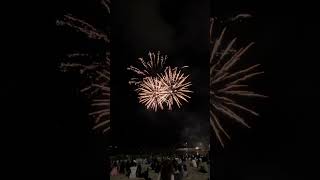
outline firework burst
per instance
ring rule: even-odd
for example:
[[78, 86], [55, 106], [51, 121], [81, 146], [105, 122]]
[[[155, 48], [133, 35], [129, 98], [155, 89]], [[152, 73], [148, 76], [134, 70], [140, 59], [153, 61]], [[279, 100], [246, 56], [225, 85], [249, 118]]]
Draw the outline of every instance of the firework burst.
[[187, 93], [191, 93], [193, 91], [188, 90], [188, 87], [191, 86], [191, 82], [187, 81], [188, 76], [190, 75], [184, 75], [177, 67], [172, 69], [171, 67], [167, 67], [163, 74], [162, 74], [160, 79], [162, 83], [165, 87], [165, 92], [164, 96], [165, 102], [168, 107], [169, 110], [171, 110], [174, 103], [175, 102], [179, 108], [180, 108], [182, 104], [180, 100], [182, 100], [186, 102], [188, 102], [187, 98], [190, 98]]
[[[81, 53], [76, 53], [68, 54], [67, 57], [70, 61], [70, 59], [75, 59], [79, 60], [65, 63], [61, 63], [61, 71], [72, 71], [77, 70], [84, 78], [83, 89], [82, 87], [81, 92], [85, 94], [91, 102], [91, 111], [88, 115], [93, 119], [93, 123], [92, 129], [104, 133], [110, 130], [110, 57], [110, 48], [109, 31], [104, 31], [96, 29], [93, 25], [90, 24], [85, 21], [68, 14], [61, 19], [55, 23], [59, 26], [64, 26], [72, 28], [72, 29], [85, 34], [89, 39], [97, 39], [103, 41], [105, 50], [103, 52], [99, 52], [96, 54], [102, 54], [101, 56], [97, 57], [93, 55]], [[101, 3], [102, 7], [106, 9], [106, 13], [110, 14], [110, 0], [102, 0]], [[83, 63], [83, 58], [89, 59], [91, 63]]]
[[137, 89], [139, 102], [143, 104], [147, 107], [147, 109], [151, 108], [152, 109], [157, 112], [158, 106], [161, 110], [162, 109], [164, 108], [163, 104], [166, 100], [165, 97], [166, 92], [166, 88], [162, 82], [156, 77], [147, 77], [145, 78], [144, 78], [140, 85]]
[[132, 66], [128, 67], [127, 70], [131, 71], [136, 74], [136, 77], [131, 78], [131, 79], [128, 84], [132, 84], [137, 85], [142, 82], [143, 78], [148, 77], [156, 77], [159, 72], [163, 71], [163, 69], [167, 59], [167, 55], [161, 55], [159, 50], [157, 53], [157, 56], [155, 53], [151, 52], [148, 53], [148, 59], [146, 60], [143, 58], [138, 58], [139, 62], [139, 66], [138, 67]]
[[[246, 46], [238, 49], [233, 48], [237, 38], [235, 38], [230, 41], [225, 41], [224, 37], [227, 30], [225, 27], [217, 37], [213, 37], [213, 32], [214, 18], [211, 19], [210, 34], [211, 51], [210, 62], [210, 123], [221, 145], [224, 146], [223, 138], [231, 138], [222, 125], [221, 119], [226, 117], [236, 121], [248, 128], [250, 127], [242, 117], [238, 114], [239, 110], [249, 113], [258, 117], [258, 113], [242, 105], [237, 101], [239, 97], [267, 97], [248, 90], [247, 91], [248, 85], [242, 84], [247, 80], [263, 73], [262, 71], [256, 71], [260, 64], [253, 65], [243, 69], [235, 70], [234, 66], [239, 61], [242, 56], [254, 43], [250, 43]], [[241, 16], [236, 16], [237, 21]]]
[[193, 92], [187, 89], [192, 84], [188, 80], [189, 75], [186, 75], [180, 71], [182, 68], [186, 68], [188, 66], [185, 66], [180, 69], [176, 68], [172, 68], [169, 66], [165, 66], [167, 55], [163, 56], [158, 50], [157, 57], [154, 53], [148, 52], [149, 60], [146, 62], [143, 58], [139, 58], [139, 62], [141, 67], [140, 69], [133, 66], [131, 66], [127, 69], [135, 73], [137, 77], [131, 78], [129, 84], [136, 85], [136, 91], [138, 92], [138, 96], [139, 102], [145, 105], [148, 109], [150, 108], [156, 111], [160, 108], [161, 109], [167, 108], [171, 111], [173, 106], [176, 103], [179, 108], [182, 106], [182, 101], [188, 102], [187, 98], [191, 98], [187, 94]]

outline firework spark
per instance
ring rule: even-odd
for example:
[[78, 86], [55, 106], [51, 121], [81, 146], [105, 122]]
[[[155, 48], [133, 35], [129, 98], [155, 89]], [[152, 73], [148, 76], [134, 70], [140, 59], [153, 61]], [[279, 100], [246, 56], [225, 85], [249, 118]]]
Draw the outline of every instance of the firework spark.
[[145, 60], [142, 58], [138, 58], [140, 67], [131, 66], [126, 69], [133, 72], [137, 75], [137, 77], [133, 77], [129, 82], [129, 84], [131, 84], [138, 85], [141, 81], [142, 83], [143, 78], [148, 77], [156, 77], [159, 72], [163, 71], [163, 69], [167, 59], [167, 55], [161, 55], [159, 50], [157, 54], [150, 52], [148, 54], [149, 59]]
[[191, 98], [186, 94], [193, 92], [187, 89], [189, 88], [187, 87], [191, 86], [191, 82], [187, 81], [188, 76], [190, 75], [184, 75], [177, 67], [172, 69], [171, 67], [167, 67], [163, 74], [162, 74], [160, 79], [163, 84], [164, 84], [166, 93], [164, 94], [164, 98], [169, 110], [171, 110], [174, 103], [175, 102], [179, 108], [180, 108], [182, 104], [180, 100], [182, 100], [186, 102], [188, 102], [187, 98]]
[[[85, 64], [80, 61], [75, 62], [61, 63], [61, 70], [63, 71], [78, 70], [80, 74], [84, 76], [84, 84], [81, 90], [82, 93], [86, 94], [91, 101], [92, 110], [88, 115], [93, 118], [93, 125], [92, 130], [98, 130], [104, 133], [110, 130], [110, 57], [110, 49], [108, 48], [110, 43], [109, 35], [109, 31], [104, 31], [96, 29], [93, 25], [90, 24], [85, 21], [68, 14], [63, 17], [62, 20], [57, 20], [56, 24], [59, 26], [64, 26], [69, 27], [79, 32], [83, 33], [90, 39], [96, 39], [103, 40], [105, 49], [101, 57], [98, 58], [89, 54], [81, 53], [72, 53], [67, 55], [67, 59], [72, 59], [91, 58], [91, 64]], [[102, 0], [101, 3], [102, 7], [106, 9], [108, 14], [110, 14], [110, 0]]]
[[151, 108], [152, 109], [155, 111], [157, 111], [158, 107], [162, 109], [164, 108], [163, 104], [166, 100], [165, 98], [166, 90], [166, 86], [156, 77], [145, 77], [137, 90], [138, 94], [139, 102], [143, 104], [147, 107], [147, 109]]
[[149, 60], [145, 61], [143, 58], [139, 58], [139, 62], [142, 68], [138, 68], [131, 66], [127, 69], [133, 72], [139, 77], [130, 78], [129, 84], [137, 85], [136, 90], [138, 92], [138, 96], [139, 102], [145, 105], [147, 109], [151, 108], [156, 112], [158, 108], [163, 109], [166, 107], [171, 111], [175, 102], [179, 108], [182, 106], [182, 101], [188, 102], [187, 98], [191, 98], [186, 94], [193, 92], [187, 89], [192, 83], [187, 81], [189, 76], [181, 72], [181, 69], [187, 68], [189, 66], [184, 66], [179, 70], [177, 67], [172, 69], [169, 65], [165, 67], [167, 56], [168, 55], [162, 56], [158, 50], [157, 57], [154, 53], [148, 52]]
[[[230, 139], [230, 137], [221, 124], [221, 119], [224, 117], [234, 120], [247, 127], [250, 127], [245, 121], [234, 109], [244, 111], [258, 117], [258, 113], [242, 105], [237, 102], [238, 97], [267, 97], [244, 89], [249, 85], [241, 84], [247, 80], [263, 73], [264, 72], [256, 72], [257, 67], [259, 67], [259, 64], [251, 66], [247, 68], [238, 70], [234, 70], [235, 65], [246, 51], [254, 44], [250, 43], [246, 46], [237, 50], [233, 48], [236, 41], [236, 37], [230, 41], [224, 41], [224, 37], [227, 30], [225, 27], [217, 37], [213, 37], [213, 32], [214, 18], [211, 19], [210, 34], [210, 43], [212, 46], [210, 60], [210, 123], [221, 145], [224, 146], [223, 137]], [[242, 16], [236, 16], [236, 19], [240, 18]], [[249, 15], [245, 16], [249, 18]]]

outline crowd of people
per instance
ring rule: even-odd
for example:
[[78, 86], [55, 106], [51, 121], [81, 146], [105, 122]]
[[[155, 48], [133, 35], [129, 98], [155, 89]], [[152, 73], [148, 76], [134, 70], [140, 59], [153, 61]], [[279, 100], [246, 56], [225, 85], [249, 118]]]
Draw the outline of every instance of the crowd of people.
[[[202, 156], [197, 156], [193, 155], [191, 156], [169, 157], [159, 157], [141, 158], [133, 159], [135, 158], [130, 158], [118, 160], [113, 160], [111, 164], [112, 164], [110, 175], [115, 176], [124, 175], [128, 177], [129, 179], [140, 178], [147, 180], [184, 180], [188, 175], [188, 167], [192, 167], [196, 169], [201, 173], [208, 173], [209, 169], [208, 162], [208, 157]], [[157, 174], [157, 179], [152, 179], [149, 175], [150, 170]]]

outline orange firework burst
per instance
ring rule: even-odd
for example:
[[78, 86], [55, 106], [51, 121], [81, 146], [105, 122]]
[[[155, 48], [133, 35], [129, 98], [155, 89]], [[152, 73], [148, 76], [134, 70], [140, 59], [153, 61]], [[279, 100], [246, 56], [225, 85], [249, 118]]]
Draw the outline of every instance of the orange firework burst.
[[189, 88], [187, 87], [191, 86], [191, 82], [187, 81], [188, 76], [190, 75], [185, 76], [177, 67], [172, 69], [171, 67], [167, 67], [163, 74], [162, 74], [160, 79], [163, 84], [164, 84], [166, 93], [164, 95], [166, 101], [165, 101], [169, 109], [171, 110], [174, 103], [175, 102], [178, 106], [180, 108], [182, 104], [181, 104], [180, 100], [182, 100], [186, 102], [188, 102], [187, 98], [191, 98], [186, 94], [193, 92], [187, 89]]
[[[98, 39], [104, 42], [105, 51], [101, 52], [97, 52], [97, 55], [101, 53], [101, 57], [97, 58], [96, 55], [92, 55], [81, 53], [72, 53], [67, 55], [68, 60], [74, 59], [79, 61], [73, 62], [61, 63], [61, 70], [63, 71], [78, 70], [80, 74], [84, 76], [84, 84], [81, 92], [87, 95], [89, 100], [90, 100], [92, 109], [89, 115], [93, 120], [92, 129], [104, 133], [110, 131], [110, 62], [110, 41], [109, 37], [110, 31], [99, 30], [92, 25], [85, 21], [75, 17], [69, 14], [64, 16], [61, 20], [57, 20], [56, 24], [59, 26], [64, 26], [69, 27], [76, 31], [80, 32], [86, 35], [88, 39]], [[110, 7], [111, 3], [110, 0], [101, 0], [102, 7], [106, 10], [106, 14], [110, 15]], [[83, 59], [87, 59], [91, 60], [91, 64], [83, 63]]]
[[163, 71], [164, 65], [165, 64], [167, 59], [167, 55], [161, 55], [160, 52], [160, 51], [157, 52], [157, 56], [155, 53], [151, 52], [148, 53], [148, 57], [150, 57], [146, 60], [143, 58], [138, 58], [139, 60], [139, 67], [131, 66], [126, 69], [129, 70], [133, 72], [137, 75], [137, 77], [133, 77], [129, 82], [129, 84], [139, 85], [138, 84], [144, 79], [142, 78], [148, 77], [157, 76], [158, 73], [162, 71]]
[[138, 92], [138, 96], [139, 102], [145, 105], [148, 109], [152, 109], [156, 112], [159, 108], [163, 110], [166, 106], [171, 111], [175, 102], [179, 108], [182, 106], [182, 101], [188, 102], [187, 98], [191, 98], [187, 94], [193, 92], [187, 89], [192, 84], [188, 80], [189, 75], [186, 75], [179, 70], [177, 67], [172, 69], [170, 66], [164, 67], [167, 56], [168, 55], [162, 56], [159, 51], [156, 57], [154, 53], [149, 52], [149, 60], [145, 61], [143, 58], [139, 58], [140, 62], [142, 65], [143, 69], [141, 69], [131, 66], [127, 69], [134, 72], [138, 76], [130, 79], [129, 84], [133, 84], [137, 86], [136, 91]]
[[[247, 127], [250, 127], [245, 121], [237, 112], [241, 110], [256, 116], [259, 114], [237, 102], [238, 97], [266, 97], [243, 88], [248, 88], [248, 85], [242, 84], [244, 81], [263, 73], [255, 71], [259, 64], [250, 66], [247, 68], [238, 70], [234, 70], [234, 65], [239, 61], [242, 56], [253, 44], [252, 42], [243, 48], [235, 49], [233, 47], [236, 41], [236, 38], [230, 41], [224, 41], [226, 29], [225, 27], [220, 34], [215, 38], [212, 37], [213, 32], [212, 30], [215, 19], [211, 19], [210, 36], [210, 41], [212, 46], [210, 60], [210, 123], [221, 145], [224, 146], [223, 137], [230, 139], [230, 137], [223, 127], [221, 121], [221, 116], [234, 120]], [[247, 15], [238, 15], [237, 18], [231, 18], [231, 20], [236, 20], [242, 17], [245, 18], [251, 16]]]
[[157, 110], [159, 106], [162, 110], [163, 108], [163, 103], [166, 101], [165, 96], [166, 92], [166, 88], [162, 82], [156, 77], [147, 77], [146, 76], [140, 84], [140, 85], [137, 89], [138, 94], [139, 102], [145, 105], [147, 108], [148, 109], [150, 108], [156, 111], [158, 111]]

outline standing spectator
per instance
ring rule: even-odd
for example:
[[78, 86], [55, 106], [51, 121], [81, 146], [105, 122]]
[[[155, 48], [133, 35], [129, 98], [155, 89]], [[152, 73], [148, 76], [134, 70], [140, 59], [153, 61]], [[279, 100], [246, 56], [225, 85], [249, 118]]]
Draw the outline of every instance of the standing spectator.
[[125, 174], [125, 162], [122, 160], [120, 163], [120, 169], [119, 173], [121, 174]]
[[131, 173], [129, 160], [127, 160], [126, 165], [126, 175], [129, 179], [130, 173]]
[[180, 163], [177, 167], [177, 170], [175, 174], [175, 180], [183, 180], [183, 168], [181, 164]]
[[136, 172], [136, 177], [140, 177], [138, 178], [142, 177], [142, 169], [141, 164], [138, 164]]
[[118, 169], [118, 165], [116, 161], [113, 163], [113, 164], [111, 172], [111, 176], [118, 176], [119, 174]]
[[188, 172], [187, 165], [185, 164], [183, 164], [183, 177], [187, 177], [188, 176]]
[[174, 180], [174, 170], [172, 162], [169, 160], [164, 160], [161, 167], [161, 171], [160, 172], [157, 180]]
[[193, 165], [191, 166], [197, 168], [197, 163], [195, 159], [192, 159], [191, 164]]
[[135, 162], [133, 162], [131, 167], [130, 168], [130, 174], [129, 178], [132, 179], [132, 178], [136, 178], [136, 175], [137, 167]]

